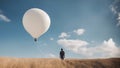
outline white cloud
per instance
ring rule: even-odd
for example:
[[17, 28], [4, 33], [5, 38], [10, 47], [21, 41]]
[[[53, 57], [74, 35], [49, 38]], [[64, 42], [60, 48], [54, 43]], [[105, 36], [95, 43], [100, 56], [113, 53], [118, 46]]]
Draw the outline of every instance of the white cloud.
[[64, 39], [61, 39], [57, 41], [58, 44], [63, 46], [64, 48], [72, 51], [77, 54], [80, 54], [86, 57], [91, 58], [92, 56], [92, 58], [96, 57], [100, 58], [101, 57], [120, 57], [120, 48], [117, 47], [115, 43], [112, 39], [111, 37], [108, 41], [104, 41], [103, 43], [99, 45], [94, 47], [90, 47], [90, 45], [88, 45], [89, 43], [85, 41], [79, 40]]
[[117, 26], [120, 26], [120, 11], [119, 10], [120, 8], [119, 3], [120, 5], [120, 0], [114, 0], [113, 4], [110, 6], [112, 11], [116, 16], [117, 14], [117, 19], [118, 21]]
[[113, 5], [111, 5], [111, 9], [114, 14], [116, 14], [117, 13], [116, 8], [118, 8], [113, 6]]
[[49, 56], [48, 57], [52, 58], [56, 58], [56, 55], [55, 55], [51, 53], [47, 55]]
[[0, 14], [0, 20], [7, 22], [10, 22], [11, 21], [8, 17], [3, 14]]
[[[113, 40], [112, 38], [111, 38], [106, 41], [105, 39], [101, 44], [94, 46], [90, 46], [95, 44], [93, 43], [97, 43], [94, 41], [90, 42], [90, 43], [86, 41], [78, 39], [69, 39], [68, 37], [72, 36], [67, 34], [68, 33], [63, 32], [59, 37], [61, 39], [57, 40], [57, 43], [66, 49], [71, 51], [77, 54], [79, 54], [87, 58], [105, 58], [109, 57], [107, 58], [112, 57], [120, 57], [120, 47], [117, 47], [117, 46]], [[83, 29], [79, 29], [72, 31], [78, 35], [80, 35], [84, 34], [85, 30]], [[118, 18], [120, 21], [120, 15], [119, 13], [119, 18]]]
[[55, 39], [51, 37], [50, 39], [51, 41]]
[[67, 38], [71, 36], [67, 34], [68, 33], [62, 32], [59, 37], [60, 38]]
[[112, 38], [111, 37], [108, 41], [104, 41], [103, 43], [99, 48], [98, 46], [99, 51], [103, 52], [103, 55], [107, 57], [118, 57], [119, 56], [120, 58], [120, 48], [118, 48]]
[[118, 19], [117, 17], [118, 22], [117, 26], [120, 26], [120, 11], [118, 14]]
[[79, 29], [72, 31], [74, 32], [78, 35], [80, 35], [84, 34], [85, 30], [83, 29]]
[[61, 39], [56, 42], [60, 45], [61, 45], [66, 48], [75, 52], [77, 52], [78, 51], [80, 47], [85, 47], [88, 43], [86, 41], [78, 40], [66, 39]]
[[116, 19], [120, 20], [120, 13], [118, 13], [118, 18]]

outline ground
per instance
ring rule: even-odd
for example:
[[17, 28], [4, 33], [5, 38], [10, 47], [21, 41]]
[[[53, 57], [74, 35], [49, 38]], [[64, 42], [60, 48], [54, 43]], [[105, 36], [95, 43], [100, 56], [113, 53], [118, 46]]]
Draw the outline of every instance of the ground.
[[2, 58], [1, 56], [0, 61], [0, 68], [120, 68], [120, 58], [116, 58], [102, 59], [69, 59], [61, 60], [57, 58]]

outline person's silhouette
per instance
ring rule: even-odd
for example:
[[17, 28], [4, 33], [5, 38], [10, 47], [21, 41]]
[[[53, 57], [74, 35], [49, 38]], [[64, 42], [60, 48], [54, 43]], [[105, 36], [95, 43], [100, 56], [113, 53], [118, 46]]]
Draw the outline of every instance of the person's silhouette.
[[63, 61], [65, 57], [65, 53], [61, 47], [60, 56], [60, 57]]

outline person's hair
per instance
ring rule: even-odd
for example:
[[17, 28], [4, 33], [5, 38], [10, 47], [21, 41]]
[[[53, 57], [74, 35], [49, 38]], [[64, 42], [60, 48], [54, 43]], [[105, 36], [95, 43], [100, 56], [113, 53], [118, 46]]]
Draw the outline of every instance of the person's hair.
[[63, 50], [62, 47], [61, 50]]

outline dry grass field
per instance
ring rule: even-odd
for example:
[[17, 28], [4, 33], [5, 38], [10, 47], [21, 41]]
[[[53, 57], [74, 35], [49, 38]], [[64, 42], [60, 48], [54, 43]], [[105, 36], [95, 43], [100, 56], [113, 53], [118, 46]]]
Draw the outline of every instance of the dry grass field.
[[0, 68], [120, 68], [120, 58], [102, 59], [67, 59], [63, 60], [52, 58], [2, 58], [1, 56], [0, 61]]

